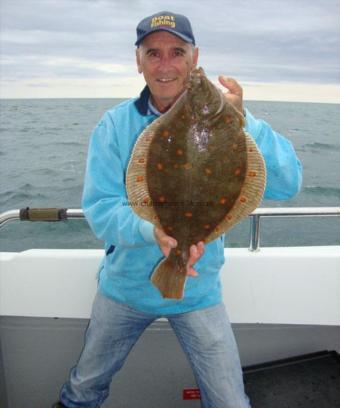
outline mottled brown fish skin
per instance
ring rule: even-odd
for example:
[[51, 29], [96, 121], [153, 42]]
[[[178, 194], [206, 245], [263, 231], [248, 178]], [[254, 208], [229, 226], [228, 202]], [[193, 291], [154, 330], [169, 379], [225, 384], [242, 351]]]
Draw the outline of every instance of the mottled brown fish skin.
[[172, 251], [167, 259], [161, 263], [153, 275], [152, 280], [165, 297], [182, 298], [186, 274], [186, 266], [190, 246], [206, 239], [224, 219], [239, 197], [247, 169], [247, 153], [245, 135], [242, 130], [243, 122], [242, 117], [226, 100], [222, 94], [205, 76], [203, 71], [200, 67], [192, 73], [187, 92], [174, 106], [158, 128], [150, 144], [147, 161], [147, 181], [149, 193], [156, 213], [163, 230], [178, 241], [178, 247]]

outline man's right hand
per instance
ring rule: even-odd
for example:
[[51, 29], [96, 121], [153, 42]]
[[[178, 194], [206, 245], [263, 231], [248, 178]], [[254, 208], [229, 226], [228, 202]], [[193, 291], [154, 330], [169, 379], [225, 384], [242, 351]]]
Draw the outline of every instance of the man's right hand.
[[[154, 232], [155, 237], [158, 244], [165, 257], [168, 257], [169, 253], [170, 253], [171, 249], [176, 248], [177, 242], [174, 238], [166, 234], [161, 228], [155, 227]], [[189, 258], [187, 266], [187, 275], [194, 277], [198, 276], [197, 271], [192, 267], [201, 257], [204, 253], [204, 244], [201, 240], [197, 245], [191, 245]]]

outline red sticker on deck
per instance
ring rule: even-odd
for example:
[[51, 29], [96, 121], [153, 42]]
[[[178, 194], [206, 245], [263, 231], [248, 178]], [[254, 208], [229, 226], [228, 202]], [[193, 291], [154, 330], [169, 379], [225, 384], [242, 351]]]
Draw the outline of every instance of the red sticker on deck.
[[196, 388], [192, 388], [194, 389], [184, 389], [183, 392], [183, 400], [187, 400], [198, 399], [202, 398], [200, 396], [200, 390]]

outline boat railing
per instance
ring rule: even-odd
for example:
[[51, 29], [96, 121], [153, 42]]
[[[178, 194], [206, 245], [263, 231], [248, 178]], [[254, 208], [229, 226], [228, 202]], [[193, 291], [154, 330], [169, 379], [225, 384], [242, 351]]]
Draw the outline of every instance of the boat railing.
[[[261, 224], [260, 222], [263, 217], [317, 217], [340, 216], [340, 207], [276, 207], [272, 208], [259, 208], [250, 214], [251, 219], [250, 226], [250, 236], [249, 251], [258, 251], [260, 248], [260, 236]], [[84, 214], [82, 209], [52, 208], [26, 208], [22, 209], [15, 209], [0, 213], [0, 229], [6, 224], [11, 221], [19, 220], [24, 221], [41, 221], [50, 222], [71, 220], [78, 219], [84, 219]]]

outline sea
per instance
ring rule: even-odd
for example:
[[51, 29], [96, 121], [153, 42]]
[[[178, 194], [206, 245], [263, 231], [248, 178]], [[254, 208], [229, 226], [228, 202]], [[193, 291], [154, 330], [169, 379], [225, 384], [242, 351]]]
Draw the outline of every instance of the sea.
[[[50, 207], [71, 208], [80, 208], [88, 145], [91, 132], [105, 111], [124, 100], [120, 99], [1, 99], [0, 107], [0, 213], [13, 209]], [[304, 168], [303, 185], [300, 193], [289, 201], [263, 201], [260, 207], [340, 207], [340, 104], [246, 101], [245, 106], [258, 118], [265, 120], [277, 131], [292, 141]], [[103, 243], [94, 236], [85, 220], [71, 220], [60, 222], [26, 222], [16, 221], [6, 224], [0, 231], [0, 251], [21, 251], [36, 248], [103, 248]], [[293, 246], [340, 245], [340, 217], [264, 218], [261, 222], [261, 246]], [[250, 222], [248, 217], [227, 234], [226, 247], [248, 247]]]

